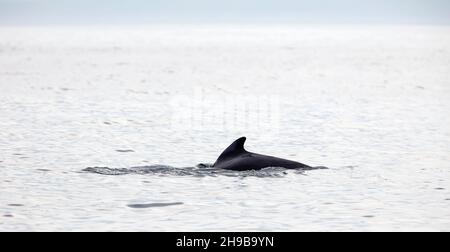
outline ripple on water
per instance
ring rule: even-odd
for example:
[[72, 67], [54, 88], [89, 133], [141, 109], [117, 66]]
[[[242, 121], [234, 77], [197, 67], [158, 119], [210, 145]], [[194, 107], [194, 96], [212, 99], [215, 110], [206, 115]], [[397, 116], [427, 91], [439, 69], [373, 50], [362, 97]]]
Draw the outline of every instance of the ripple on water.
[[116, 152], [126, 153], [130, 152], [134, 152], [134, 150], [128, 149], [122, 149], [124, 150], [118, 149], [120, 150], [116, 150]]
[[162, 207], [178, 205], [182, 205], [184, 203], [182, 202], [169, 202], [167, 203], [154, 203], [136, 204], [128, 204], [127, 206], [131, 208], [147, 208], [158, 207]]
[[14, 203], [12, 204], [8, 204], [8, 206], [18, 207], [25, 206], [22, 204], [18, 204]]
[[52, 170], [49, 169], [36, 169], [37, 171], [48, 172]]

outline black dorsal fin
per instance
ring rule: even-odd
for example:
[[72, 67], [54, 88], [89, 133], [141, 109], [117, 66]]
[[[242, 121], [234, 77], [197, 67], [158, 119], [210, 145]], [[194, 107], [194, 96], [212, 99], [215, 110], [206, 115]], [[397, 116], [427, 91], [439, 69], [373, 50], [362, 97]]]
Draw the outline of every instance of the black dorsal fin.
[[241, 153], [246, 152], [244, 148], [244, 144], [246, 140], [246, 137], [241, 137], [233, 142], [230, 146], [225, 149], [219, 157], [216, 162], [217, 164], [217, 161], [222, 161]]
[[241, 137], [233, 142], [223, 153], [230, 152], [240, 152], [245, 151], [244, 146], [245, 140], [246, 142], [246, 137]]

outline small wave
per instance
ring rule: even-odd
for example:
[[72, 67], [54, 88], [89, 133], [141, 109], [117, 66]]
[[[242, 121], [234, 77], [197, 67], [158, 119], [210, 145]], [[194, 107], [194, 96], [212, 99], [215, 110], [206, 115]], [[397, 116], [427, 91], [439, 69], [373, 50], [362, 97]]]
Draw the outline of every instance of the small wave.
[[168, 203], [154, 203], [136, 204], [128, 204], [127, 206], [131, 208], [145, 208], [160, 207], [164, 207], [177, 205], [181, 205], [184, 203], [182, 202], [170, 202]]
[[237, 171], [213, 168], [211, 164], [205, 164], [201, 163], [194, 167], [182, 167], [182, 168], [163, 165], [138, 166], [127, 168], [94, 167], [87, 167], [82, 171], [104, 175], [116, 175], [139, 174], [145, 175], [168, 176], [185, 176], [204, 177], [209, 176], [213, 177], [217, 176], [240, 177], [283, 177], [289, 173], [304, 174], [306, 170], [327, 169], [326, 167], [309, 167], [305, 169], [290, 169], [292, 170], [276, 167], [270, 167], [259, 170]]

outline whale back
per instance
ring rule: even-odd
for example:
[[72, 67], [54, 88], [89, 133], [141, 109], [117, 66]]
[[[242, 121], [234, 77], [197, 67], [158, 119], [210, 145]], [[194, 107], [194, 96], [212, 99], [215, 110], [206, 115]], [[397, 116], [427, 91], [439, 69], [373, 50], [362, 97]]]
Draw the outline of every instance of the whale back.
[[230, 146], [226, 148], [218, 158], [214, 165], [215, 167], [218, 163], [226, 161], [237, 156], [241, 154], [246, 153], [246, 151], [244, 148], [244, 144], [246, 140], [246, 137], [241, 137], [233, 142]]
[[288, 169], [307, 168], [312, 168], [304, 164], [298, 162], [280, 158], [248, 152], [244, 149], [245, 137], [241, 137], [233, 142], [230, 146], [226, 148], [218, 158], [214, 164], [213, 167], [224, 169], [241, 171], [246, 170], [257, 170], [269, 167], [280, 167]]

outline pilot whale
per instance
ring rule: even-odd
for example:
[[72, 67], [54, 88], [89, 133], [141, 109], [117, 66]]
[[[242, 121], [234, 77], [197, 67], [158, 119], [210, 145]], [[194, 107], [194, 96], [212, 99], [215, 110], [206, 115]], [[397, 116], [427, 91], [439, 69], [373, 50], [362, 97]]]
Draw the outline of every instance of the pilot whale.
[[244, 148], [244, 144], [246, 140], [246, 137], [241, 137], [233, 142], [229, 147], [224, 150], [217, 160], [213, 165], [213, 167], [230, 170], [242, 171], [247, 170], [258, 170], [269, 167], [280, 167], [288, 169], [307, 168], [311, 168], [310, 166], [297, 162], [275, 157], [258, 154], [246, 151]]

